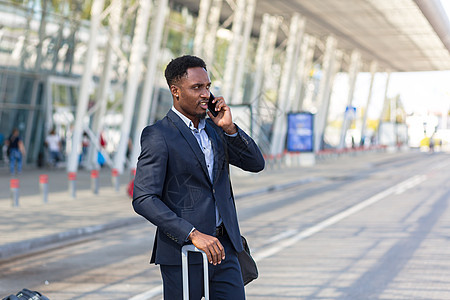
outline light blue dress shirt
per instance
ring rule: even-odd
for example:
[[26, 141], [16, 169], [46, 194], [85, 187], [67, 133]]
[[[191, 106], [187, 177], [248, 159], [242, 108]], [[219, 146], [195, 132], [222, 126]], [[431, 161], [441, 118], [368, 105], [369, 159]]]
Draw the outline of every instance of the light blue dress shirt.
[[[205, 119], [201, 119], [199, 123], [198, 128], [195, 128], [192, 121], [180, 112], [176, 110], [176, 108], [172, 106], [172, 110], [180, 117], [196, 138], [199, 145], [201, 149], [204, 154], [207, 168], [209, 175], [210, 181], [213, 182], [214, 153], [213, 151], [211, 142], [207, 134], [205, 129], [206, 123]], [[218, 211], [217, 205], [215, 203], [216, 225], [217, 227], [222, 223], [222, 219]]]

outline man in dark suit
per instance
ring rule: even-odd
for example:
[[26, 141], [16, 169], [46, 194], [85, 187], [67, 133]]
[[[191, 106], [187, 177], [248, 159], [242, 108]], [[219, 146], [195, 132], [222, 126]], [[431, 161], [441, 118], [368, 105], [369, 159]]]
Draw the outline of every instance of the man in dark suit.
[[[256, 143], [233, 122], [230, 110], [222, 97], [215, 98], [217, 116], [213, 116], [207, 109], [211, 83], [204, 61], [194, 56], [182, 56], [171, 61], [166, 67], [165, 75], [173, 100], [173, 106], [164, 118], [143, 130], [141, 138], [141, 152], [137, 165], [133, 196], [133, 206], [136, 212], [157, 226], [151, 262], [160, 265], [164, 288], [164, 300], [182, 300], [181, 246], [191, 243], [206, 253], [209, 261], [209, 282], [211, 299], [245, 299], [244, 287], [237, 255], [243, 249], [235, 206], [230, 184], [229, 163], [247, 171], [258, 172], [264, 169], [264, 159]], [[190, 299], [201, 299], [203, 291], [201, 255], [192, 252], [189, 256], [189, 283]]]

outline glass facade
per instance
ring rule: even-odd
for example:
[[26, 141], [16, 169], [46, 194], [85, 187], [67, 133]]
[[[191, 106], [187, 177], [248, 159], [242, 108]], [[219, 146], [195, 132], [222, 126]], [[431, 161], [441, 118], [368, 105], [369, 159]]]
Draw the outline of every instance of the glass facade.
[[[91, 1], [70, 0], [64, 1], [21, 0], [0, 1], [0, 134], [6, 139], [14, 127], [19, 129], [27, 151], [26, 164], [40, 164], [45, 152], [44, 139], [53, 127], [64, 142], [64, 156], [71, 150], [71, 139], [79, 93], [89, 40]], [[136, 10], [138, 6], [134, 0], [123, 0], [129, 8], [122, 10], [118, 36], [120, 46], [111, 49], [114, 54], [112, 65], [111, 84], [107, 94], [106, 114], [102, 117], [101, 129], [109, 139], [107, 151], [113, 156], [120, 139], [120, 130], [123, 118], [124, 97], [127, 84], [127, 75], [130, 64], [130, 53], [136, 25]], [[165, 66], [170, 59], [183, 54], [192, 53], [195, 23], [195, 15], [182, 5], [176, 4], [171, 6], [170, 14], [165, 23], [160, 55], [157, 68], [159, 74], [162, 74]], [[83, 120], [86, 130], [94, 125], [94, 115], [99, 108], [97, 97], [100, 83], [108, 57], [110, 17], [105, 14], [98, 35], [97, 47], [93, 59], [93, 81], [86, 118]], [[157, 76], [155, 80], [154, 100], [151, 109], [149, 123], [161, 119], [172, 105], [172, 99], [163, 76]], [[213, 83], [223, 76], [229, 37], [217, 33], [214, 60], [208, 67]], [[266, 128], [262, 133], [270, 132], [270, 125], [275, 112], [273, 108], [273, 86], [261, 95], [261, 113], [268, 112], [262, 128]], [[142, 64], [146, 63], [152, 38], [150, 33], [144, 46]], [[248, 90], [252, 89], [244, 84], [248, 93], [244, 93], [245, 102], [252, 102]], [[136, 108], [141, 101], [142, 85], [137, 92]], [[135, 131], [138, 109], [134, 114], [131, 129]], [[250, 84], [253, 78], [247, 74], [245, 81]], [[111, 5], [111, 1], [105, 1], [105, 6]], [[0, 164], [4, 159], [4, 155], [0, 155]], [[144, 78], [136, 78], [141, 83]], [[0, 135], [0, 145], [3, 143]]]

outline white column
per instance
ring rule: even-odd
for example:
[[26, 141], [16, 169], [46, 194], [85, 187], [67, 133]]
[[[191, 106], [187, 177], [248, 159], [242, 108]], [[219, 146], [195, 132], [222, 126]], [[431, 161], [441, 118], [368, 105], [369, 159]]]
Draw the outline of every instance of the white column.
[[223, 96], [225, 100], [228, 104], [233, 104], [231, 99], [233, 86], [233, 81], [235, 74], [236, 61], [239, 48], [241, 44], [242, 35], [241, 37], [245, 10], [245, 6], [246, 0], [237, 0], [237, 3], [233, 18], [233, 22], [232, 29], [233, 36], [229, 46], [227, 56], [222, 86], [221, 91]]
[[304, 33], [305, 24], [305, 20], [300, 20], [304, 22], [299, 24], [300, 28], [298, 34], [297, 32], [297, 37], [295, 47], [294, 56], [292, 62], [291, 83], [288, 88], [289, 89], [288, 94], [289, 103], [287, 108], [286, 106], [286, 111], [292, 111], [292, 109], [295, 104], [296, 99], [295, 94], [298, 88], [301, 88], [300, 75], [302, 69], [304, 69], [304, 65], [300, 63], [302, 59], [302, 54], [304, 42], [307, 38]]
[[[30, 110], [28, 115], [26, 129], [24, 139], [24, 144], [26, 145], [30, 145], [31, 136], [36, 134], [36, 128], [34, 128], [33, 123], [35, 114], [35, 110]], [[40, 83], [37, 79], [35, 80], [34, 80], [32, 85], [31, 94], [30, 104], [33, 108], [36, 104], [37, 100], [37, 96], [39, 84]], [[36, 147], [33, 155], [39, 154], [38, 153], [39, 149]], [[30, 150], [24, 158], [25, 159], [31, 151]], [[49, 132], [45, 132], [46, 135]], [[2, 151], [1, 147], [0, 151]]]
[[140, 0], [135, 30], [131, 48], [130, 63], [127, 75], [127, 84], [123, 102], [123, 122], [121, 128], [121, 132], [120, 141], [114, 159], [114, 166], [120, 174], [123, 173], [131, 127], [132, 119], [135, 107], [136, 96], [141, 77], [143, 49], [147, 30], [151, 7], [151, 3], [150, 0]]
[[97, 39], [101, 18], [101, 14], [104, 4], [104, 0], [95, 0], [92, 6], [91, 13], [90, 32], [88, 46], [86, 54], [86, 60], [82, 77], [79, 96], [77, 104], [77, 108], [74, 128], [72, 136], [72, 148], [68, 158], [67, 171], [70, 172], [77, 172], [79, 156], [78, 150], [81, 144], [82, 133], [83, 129], [83, 120], [87, 110], [92, 83], [92, 79], [94, 54], [97, 48]]
[[122, 7], [122, 0], [112, 0], [111, 5], [109, 24], [109, 29], [108, 46], [106, 47], [105, 60], [103, 68], [103, 73], [99, 83], [98, 95], [96, 98], [97, 103], [99, 103], [99, 107], [97, 111], [94, 115], [93, 125], [92, 128], [95, 135], [95, 140], [91, 141], [87, 159], [88, 164], [87, 167], [91, 169], [98, 169], [100, 168], [97, 161], [97, 152], [100, 147], [99, 142], [99, 138], [102, 128], [102, 120], [105, 116], [108, 98], [108, 94], [110, 90], [113, 67], [116, 61], [117, 55], [114, 54], [114, 49], [119, 49], [120, 38], [120, 30]]
[[247, 7], [245, 17], [245, 25], [243, 35], [243, 39], [242, 43], [240, 47], [240, 53], [237, 59], [237, 67], [233, 89], [232, 104], [242, 104], [243, 92], [243, 82], [244, 72], [246, 65], [246, 57], [248, 50], [248, 45], [250, 38], [253, 23], [254, 11], [255, 13], [256, 0], [248, 0]]
[[[441, 125], [440, 129], [445, 130], [449, 129], [448, 128], [448, 117], [450, 109], [450, 98], [448, 102], [447, 100], [447, 106], [443, 105], [442, 110], [442, 114]], [[447, 92], [447, 97], [448, 99], [450, 95]]]
[[[267, 43], [263, 59], [263, 70], [262, 87], [258, 94], [258, 110], [261, 106], [259, 105], [264, 98], [266, 87], [270, 84], [270, 80], [273, 80], [273, 75], [272, 68], [275, 50], [278, 32], [279, 28], [283, 22], [283, 18], [279, 16], [271, 16], [270, 19], [269, 29], [267, 37]], [[254, 135], [256, 136], [258, 144], [263, 145], [270, 152], [270, 143], [269, 136], [267, 136], [260, 134], [260, 129], [262, 129], [258, 126], [256, 126]]]
[[332, 85], [332, 77], [334, 61], [335, 61], [337, 40], [332, 36], [328, 36], [326, 43], [326, 47], [323, 59], [322, 70], [322, 77], [320, 81], [319, 88], [317, 96], [317, 112], [314, 119], [314, 151], [317, 152], [321, 149], [328, 115], [329, 102], [329, 98]]
[[377, 63], [376, 61], [372, 61], [370, 65], [370, 70], [371, 76], [368, 94], [367, 100], [363, 116], [362, 124], [361, 129], [361, 138], [360, 143], [361, 147], [363, 145], [366, 132], [367, 121], [369, 108], [371, 103], [373, 86], [375, 76], [377, 69]]
[[290, 85], [292, 81], [292, 76], [294, 68], [293, 61], [299, 33], [303, 30], [304, 22], [300, 22], [301, 20], [299, 14], [294, 14], [291, 20], [289, 34], [286, 49], [284, 64], [281, 76], [278, 94], [277, 107], [278, 109], [273, 127], [271, 146], [271, 154], [274, 155], [281, 154], [283, 150], [286, 133], [287, 123], [286, 125], [287, 112], [290, 102], [289, 95]]
[[[189, 12], [189, 10], [185, 5], [181, 10], [181, 15], [183, 19], [184, 25], [184, 29], [182, 34], [181, 47], [183, 53], [188, 53], [190, 50], [191, 34], [192, 36], [191, 31], [195, 31], [196, 27], [196, 26], [193, 15]], [[163, 38], [163, 44], [168, 38], [168, 32], [166, 31]]]
[[267, 85], [266, 84], [270, 77], [270, 79], [271, 79], [272, 71], [272, 67], [276, 44], [277, 39], [278, 31], [283, 21], [283, 18], [279, 16], [275, 16], [271, 17], [271, 23], [270, 30], [268, 36], [268, 43], [267, 48], [265, 53], [264, 64], [264, 81], [263, 85]]
[[380, 142], [380, 138], [381, 138], [380, 134], [380, 130], [383, 122], [383, 118], [386, 111], [390, 105], [390, 104], [388, 101], [387, 95], [390, 81], [390, 76], [391, 74], [389, 70], [387, 73], [385, 87], [383, 102], [383, 107], [380, 114], [379, 119], [377, 131], [378, 139], [378, 143]]
[[261, 25], [258, 43], [256, 51], [255, 64], [256, 69], [254, 73], [253, 87], [251, 95], [250, 101], [252, 108], [252, 135], [254, 139], [258, 142], [259, 136], [259, 104], [261, 95], [263, 90], [262, 86], [264, 75], [264, 54], [267, 47], [268, 37], [268, 33], [270, 25], [271, 19], [270, 15], [265, 14]]
[[301, 110], [301, 95], [303, 91], [306, 84], [305, 75], [308, 71], [307, 69], [308, 61], [308, 52], [310, 45], [311, 36], [305, 35], [302, 42], [299, 46], [299, 60], [297, 66], [297, 70], [295, 74], [296, 75], [295, 79], [295, 83], [291, 85], [291, 92], [290, 96], [292, 99], [290, 110], [293, 111]]
[[349, 86], [347, 96], [347, 102], [345, 110], [344, 115], [343, 123], [341, 129], [340, 142], [338, 148], [342, 150], [345, 146], [345, 139], [348, 128], [352, 120], [351, 112], [347, 108], [351, 109], [353, 99], [357, 75], [359, 71], [360, 63], [360, 54], [357, 50], [353, 50], [351, 56], [351, 60], [349, 68], [348, 76]]
[[208, 70], [212, 70], [214, 62], [215, 52], [215, 48], [217, 31], [219, 26], [220, 14], [222, 6], [223, 0], [213, 0], [212, 4], [208, 18], [208, 29], [205, 38], [203, 51], [204, 55], [204, 59], [207, 65]]
[[[392, 97], [390, 100], [390, 121], [393, 125], [396, 121], [396, 114], [397, 104], [396, 97]], [[389, 75], [390, 77], [390, 74]]]
[[390, 73], [389, 71], [388, 76], [389, 80], [386, 85], [385, 95], [385, 99], [390, 101], [389, 102], [390, 122], [392, 126], [394, 139], [392, 147], [393, 146], [397, 146], [398, 136], [396, 120], [397, 102], [397, 97], [392, 97], [391, 99], [387, 99], [388, 88], [388, 84], [390, 81]]
[[204, 43], [204, 39], [206, 31], [207, 22], [209, 10], [210, 10], [211, 0], [201, 0], [200, 3], [199, 12], [195, 33], [194, 40], [194, 44], [193, 51], [194, 55], [201, 57], [203, 56]]
[[162, 36], [164, 30], [164, 26], [167, 14], [168, 4], [168, 0], [159, 0], [158, 8], [156, 15], [156, 19], [152, 25], [152, 33], [147, 40], [151, 41], [151, 46], [148, 53], [147, 70], [143, 86], [143, 89], [136, 128], [133, 139], [133, 146], [130, 158], [130, 167], [135, 169], [140, 151], [140, 138], [142, 130], [148, 125], [148, 121], [153, 99], [153, 94], [155, 78], [159, 59]]
[[52, 89], [52, 85], [53, 83], [51, 79], [52, 78], [51, 76], [46, 79], [45, 84], [45, 120], [45, 130], [44, 128], [46, 135], [53, 127], [53, 106]]
[[[157, 100], [159, 99], [160, 91], [159, 86], [161, 85], [155, 84], [157, 87], [158, 88], [154, 88], [154, 91], [152, 95], [152, 98], [155, 99], [152, 103], [150, 111], [149, 119], [148, 123], [151, 124], [155, 123], [156, 119], [156, 115], [158, 107], [158, 102]], [[157, 82], [159, 81], [154, 81]]]
[[386, 111], [388, 107], [388, 100], [387, 96], [390, 80], [390, 76], [391, 74], [388, 70], [387, 74], [385, 86], [385, 88], [383, 100], [383, 108], [381, 111], [381, 113], [379, 119], [379, 129], [383, 121], [383, 118]]
[[298, 102], [298, 109], [307, 111], [311, 111], [314, 91], [315, 87], [312, 83], [314, 79], [309, 77], [313, 69], [314, 59], [314, 54], [316, 47], [317, 40], [315, 37], [309, 36], [310, 42], [309, 48], [307, 54], [307, 64], [305, 68], [306, 69], [303, 80], [305, 84], [303, 89], [299, 96], [301, 98]]

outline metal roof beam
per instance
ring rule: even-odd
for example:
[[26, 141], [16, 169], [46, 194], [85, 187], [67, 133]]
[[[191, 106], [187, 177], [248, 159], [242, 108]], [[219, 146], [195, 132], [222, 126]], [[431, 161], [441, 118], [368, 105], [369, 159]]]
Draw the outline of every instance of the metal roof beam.
[[420, 9], [443, 43], [448, 51], [450, 52], [450, 22], [444, 12], [444, 9], [441, 4], [439, 0], [414, 0]]

